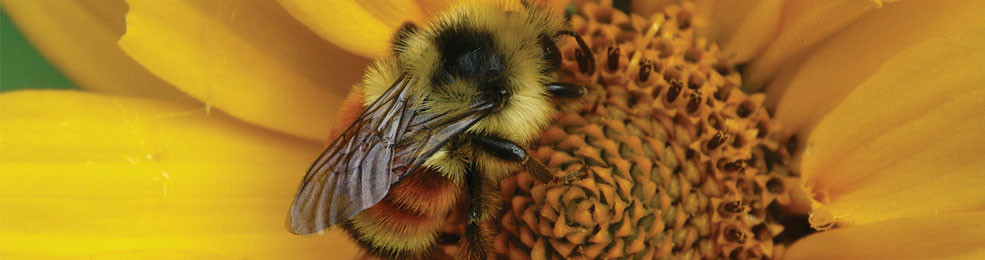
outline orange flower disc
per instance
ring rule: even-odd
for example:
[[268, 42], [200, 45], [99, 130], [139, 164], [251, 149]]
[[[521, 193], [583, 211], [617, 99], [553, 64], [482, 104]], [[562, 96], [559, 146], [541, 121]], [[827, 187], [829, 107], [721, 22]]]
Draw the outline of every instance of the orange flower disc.
[[705, 257], [774, 258], [783, 245], [773, 245], [773, 238], [784, 230], [767, 208], [772, 202], [789, 200], [786, 187], [792, 177], [783, 165], [788, 159], [786, 148], [769, 139], [777, 127], [762, 104], [763, 94], [748, 95], [740, 90], [741, 77], [721, 56], [717, 46], [694, 36], [695, 12], [692, 5], [672, 5], [649, 18], [623, 13], [606, 4], [587, 4], [572, 17], [572, 26], [594, 50], [596, 68], [592, 71], [572, 39], [560, 47], [565, 58], [561, 74], [564, 80], [590, 86], [590, 93], [581, 103], [558, 114], [554, 125], [545, 130], [534, 155], [553, 171], [557, 180], [552, 183], [537, 183], [526, 171], [500, 184], [504, 203], [502, 214], [493, 224], [498, 229], [494, 252], [512, 259], [622, 258]]

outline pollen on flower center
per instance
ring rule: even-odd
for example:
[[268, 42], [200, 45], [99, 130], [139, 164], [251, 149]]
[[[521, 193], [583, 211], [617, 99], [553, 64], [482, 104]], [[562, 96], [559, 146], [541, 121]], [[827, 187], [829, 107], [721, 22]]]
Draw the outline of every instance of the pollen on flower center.
[[660, 258], [671, 256], [682, 258], [775, 258], [784, 245], [774, 245], [773, 240], [784, 229], [768, 207], [775, 201], [790, 200], [786, 187], [790, 176], [781, 164], [788, 155], [770, 137], [776, 126], [762, 105], [763, 94], [748, 95], [740, 90], [741, 76], [721, 57], [717, 46], [694, 36], [694, 7], [688, 4], [670, 6], [649, 18], [626, 14], [612, 8], [610, 3], [587, 3], [571, 19], [575, 31], [584, 37], [595, 53], [597, 69], [586, 68], [588, 61], [573, 41], [561, 46], [563, 55], [562, 76], [564, 80], [587, 84], [592, 89], [583, 102], [558, 114], [555, 123], [543, 133], [534, 156], [546, 164], [562, 182], [536, 183], [529, 173], [522, 172], [500, 184], [505, 206], [494, 226], [498, 231], [494, 247], [496, 253], [511, 259], [598, 258]]

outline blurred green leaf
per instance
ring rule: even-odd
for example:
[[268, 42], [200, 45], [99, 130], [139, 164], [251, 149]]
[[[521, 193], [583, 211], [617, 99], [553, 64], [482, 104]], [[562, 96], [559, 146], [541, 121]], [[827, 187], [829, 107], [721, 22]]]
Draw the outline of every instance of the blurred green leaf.
[[0, 14], [2, 16], [0, 40], [0, 92], [22, 89], [72, 89], [76, 86], [41, 55], [24, 37], [18, 29], [12, 22], [4, 9]]

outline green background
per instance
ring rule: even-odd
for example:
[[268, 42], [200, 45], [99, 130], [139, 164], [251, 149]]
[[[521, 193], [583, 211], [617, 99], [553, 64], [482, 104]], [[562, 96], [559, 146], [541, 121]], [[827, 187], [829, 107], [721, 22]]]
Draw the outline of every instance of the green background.
[[3, 10], [0, 25], [1, 32], [0, 37], [0, 92], [22, 89], [68, 89], [75, 88], [74, 84], [40, 54], [24, 37], [10, 19], [5, 10]]

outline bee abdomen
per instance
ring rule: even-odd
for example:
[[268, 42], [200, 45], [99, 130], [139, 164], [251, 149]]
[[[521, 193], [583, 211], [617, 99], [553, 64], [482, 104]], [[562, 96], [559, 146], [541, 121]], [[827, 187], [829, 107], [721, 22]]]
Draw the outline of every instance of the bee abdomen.
[[355, 240], [374, 256], [387, 259], [423, 259], [428, 257], [436, 238], [437, 231], [444, 221], [448, 211], [452, 208], [460, 190], [451, 180], [429, 170], [423, 170], [410, 175], [397, 184], [384, 199], [375, 205], [361, 212], [347, 221], [344, 227]]

